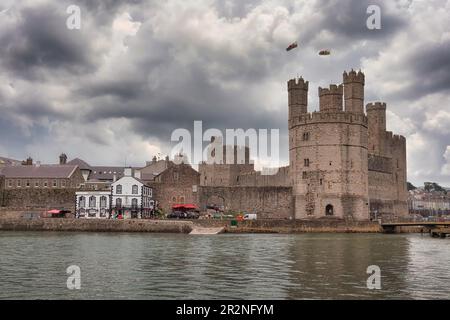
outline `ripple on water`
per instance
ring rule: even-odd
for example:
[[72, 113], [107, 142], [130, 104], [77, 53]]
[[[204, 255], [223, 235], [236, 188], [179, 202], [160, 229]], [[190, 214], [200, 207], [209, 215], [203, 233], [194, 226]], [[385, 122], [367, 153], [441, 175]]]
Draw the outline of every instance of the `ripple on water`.
[[[412, 235], [303, 234], [297, 235], [236, 235], [228, 234], [210, 237], [191, 237], [187, 235], [170, 234], [68, 233], [1, 232], [0, 269], [0, 298], [33, 299], [358, 299], [366, 298], [381, 299], [438, 299], [450, 297], [450, 274], [447, 268], [450, 262], [450, 247], [447, 241]], [[66, 268], [74, 263], [81, 268], [82, 290], [69, 291], [66, 287]], [[379, 265], [382, 273], [382, 290], [368, 290], [366, 285], [368, 265]]]

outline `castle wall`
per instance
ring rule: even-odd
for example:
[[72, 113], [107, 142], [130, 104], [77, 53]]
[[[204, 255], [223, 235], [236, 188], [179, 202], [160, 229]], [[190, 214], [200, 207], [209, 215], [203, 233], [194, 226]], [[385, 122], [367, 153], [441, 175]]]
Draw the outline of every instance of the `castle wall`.
[[30, 209], [57, 209], [64, 208], [73, 211], [75, 206], [75, 193], [77, 189], [38, 189], [9, 189], [4, 190], [3, 195], [0, 199], [0, 206], [2, 207]]
[[270, 218], [271, 219], [290, 219], [293, 215], [293, 199], [291, 187], [243, 187], [239, 186], [227, 187], [206, 187], [202, 186], [199, 190], [200, 198], [200, 209], [205, 210], [207, 205], [215, 202], [217, 198], [222, 199], [225, 211], [254, 213], [258, 214], [258, 219]]
[[290, 175], [290, 171], [288, 166], [284, 167], [278, 168], [278, 170], [275, 174], [269, 175], [264, 175], [258, 171], [254, 171], [249, 173], [245, 173], [238, 176], [238, 180], [237, 185], [242, 186], [254, 186], [258, 187], [279, 186], [283, 186], [288, 187], [292, 186], [292, 178]]

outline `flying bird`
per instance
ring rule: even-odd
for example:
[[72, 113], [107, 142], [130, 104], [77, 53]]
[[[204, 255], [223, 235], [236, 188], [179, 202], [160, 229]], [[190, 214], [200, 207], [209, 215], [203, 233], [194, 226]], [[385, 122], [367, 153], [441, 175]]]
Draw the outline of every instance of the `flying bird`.
[[298, 46], [297, 42], [295, 42], [291, 44], [286, 48], [286, 51], [290, 51], [293, 50], [293, 49], [298, 47]]
[[330, 55], [331, 53], [331, 51], [327, 49], [325, 50], [323, 50], [319, 51], [319, 55], [323, 56]]

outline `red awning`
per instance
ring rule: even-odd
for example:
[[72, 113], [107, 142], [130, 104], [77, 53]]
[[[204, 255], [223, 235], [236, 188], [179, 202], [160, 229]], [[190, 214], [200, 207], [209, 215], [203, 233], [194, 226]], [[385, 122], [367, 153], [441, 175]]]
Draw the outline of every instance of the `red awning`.
[[61, 210], [54, 209], [52, 210], [47, 211], [47, 213], [52, 214], [60, 214], [61, 212]]
[[172, 208], [175, 209], [197, 209], [197, 206], [194, 204], [176, 204], [178, 205], [173, 205]]

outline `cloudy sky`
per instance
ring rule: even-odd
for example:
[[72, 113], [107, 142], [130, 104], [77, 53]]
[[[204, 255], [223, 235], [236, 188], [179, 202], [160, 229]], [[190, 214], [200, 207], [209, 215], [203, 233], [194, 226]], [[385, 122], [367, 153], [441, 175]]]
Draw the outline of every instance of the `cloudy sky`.
[[[343, 70], [362, 69], [366, 76], [366, 101], [385, 101], [388, 105], [388, 129], [407, 137], [409, 180], [416, 184], [430, 180], [450, 185], [450, 1], [442, 0], [356, 1], [342, 0], [312, 0], [304, 1], [282, 0], [171, 0], [167, 1], [135, 0], [1, 0], [0, 8], [0, 156], [22, 159], [30, 156], [43, 162], [54, 162], [62, 151], [70, 157], [81, 157], [91, 164], [140, 165], [159, 153], [166, 154], [170, 151], [170, 135], [175, 128], [192, 129], [194, 120], [202, 120], [204, 128], [280, 129], [283, 161], [287, 163], [287, 104], [286, 81], [299, 74], [310, 81], [310, 110], [317, 110], [317, 87], [341, 82]], [[382, 30], [369, 30], [366, 26], [367, 8], [371, 3], [381, 6]], [[81, 7], [81, 30], [70, 30], [66, 27], [67, 7], [73, 4]], [[296, 39], [300, 45], [298, 49], [287, 53], [284, 48]], [[319, 57], [316, 52], [326, 47], [332, 50], [332, 56]]]

